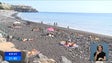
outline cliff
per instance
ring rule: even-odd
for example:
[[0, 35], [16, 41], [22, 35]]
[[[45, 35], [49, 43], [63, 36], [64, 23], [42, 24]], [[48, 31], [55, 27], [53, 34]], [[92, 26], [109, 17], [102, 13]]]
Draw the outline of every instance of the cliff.
[[30, 6], [22, 5], [12, 5], [5, 3], [1, 3], [0, 1], [0, 9], [5, 10], [14, 10], [20, 12], [38, 12], [38, 11]]
[[13, 10], [21, 12], [38, 12], [38, 11], [30, 6], [18, 5], [12, 5], [11, 8]]
[[5, 10], [11, 10], [11, 5], [5, 3], [1, 3], [0, 1], [0, 9]]

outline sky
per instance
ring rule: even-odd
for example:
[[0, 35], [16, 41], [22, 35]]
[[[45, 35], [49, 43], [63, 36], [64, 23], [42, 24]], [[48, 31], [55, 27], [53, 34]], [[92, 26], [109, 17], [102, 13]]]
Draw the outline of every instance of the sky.
[[39, 12], [72, 12], [87, 13], [112, 13], [112, 1], [108, 0], [104, 1], [106, 0], [0, 0], [2, 2], [13, 4], [19, 5], [18, 4], [24, 5], [28, 5], [34, 7], [32, 8], [36, 8]]

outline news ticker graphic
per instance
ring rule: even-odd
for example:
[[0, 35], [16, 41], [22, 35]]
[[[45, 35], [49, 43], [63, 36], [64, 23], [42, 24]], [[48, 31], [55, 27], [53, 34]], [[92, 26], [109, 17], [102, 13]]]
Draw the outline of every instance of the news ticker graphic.
[[20, 52], [5, 52], [5, 57], [3, 58], [7, 61], [21, 61], [22, 59], [22, 53]]

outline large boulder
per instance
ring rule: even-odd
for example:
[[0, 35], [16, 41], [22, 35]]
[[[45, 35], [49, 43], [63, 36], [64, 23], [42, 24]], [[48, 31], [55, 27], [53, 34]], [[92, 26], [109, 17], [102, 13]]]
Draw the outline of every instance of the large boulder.
[[[22, 51], [18, 49], [16, 49], [14, 44], [10, 42], [4, 42], [0, 43], [0, 54], [1, 58], [0, 56], [0, 61], [2, 61], [3, 63], [7, 63], [5, 61], [3, 62], [2, 60], [4, 60], [4, 59], [4, 55], [5, 57], [4, 52], [21, 52], [22, 54], [22, 60], [17, 62], [16, 63], [28, 63], [27, 52], [26, 51]], [[9, 62], [11, 63], [15, 63], [16, 62]], [[0, 62], [0, 63], [1, 63], [2, 62]]]
[[46, 56], [41, 53], [38, 55], [40, 59], [48, 59]]
[[37, 58], [32, 62], [35, 63], [57, 63], [55, 60], [51, 59], [50, 59], [41, 53], [37, 56], [39, 57]]
[[10, 63], [7, 61], [3, 61], [0, 63]]
[[55, 60], [51, 59], [40, 59], [39, 58], [38, 63], [57, 63]]
[[62, 58], [62, 63], [73, 63], [65, 57], [66, 56], [61, 56]]
[[0, 45], [1, 46], [0, 49], [2, 51], [21, 51], [17, 49], [16, 49], [14, 44], [10, 42], [1, 42]]
[[4, 38], [0, 38], [0, 43], [2, 43], [6, 42], [6, 39]]

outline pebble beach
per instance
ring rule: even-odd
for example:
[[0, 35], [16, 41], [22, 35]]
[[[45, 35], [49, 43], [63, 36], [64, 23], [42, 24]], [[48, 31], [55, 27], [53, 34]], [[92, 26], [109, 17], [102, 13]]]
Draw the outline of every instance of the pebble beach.
[[[12, 42], [16, 47], [17, 49], [22, 50], [30, 50], [34, 49], [38, 50], [43, 54], [49, 58], [55, 59], [54, 60], [58, 63], [92, 63], [92, 61], [90, 61], [90, 44], [94, 42], [98, 43], [100, 42], [104, 42], [109, 44], [109, 57], [107, 63], [111, 63], [112, 59], [112, 49], [111, 51], [112, 45], [112, 37], [110, 36], [102, 35], [89, 32], [88, 32], [77, 30], [66, 28], [56, 26], [52, 25], [50, 25], [42, 23], [38, 23], [24, 20], [16, 16], [17, 12], [13, 11], [0, 11], [0, 23], [2, 27], [0, 27], [0, 29], [4, 31], [7, 35], [12, 36], [13, 36], [13, 39], [9, 39], [8, 41]], [[61, 45], [60, 44], [61, 41], [69, 41], [69, 40], [77, 44], [79, 46], [75, 48], [71, 48], [65, 47]], [[20, 22], [21, 24], [20, 28], [14, 28], [12, 27], [14, 22]], [[51, 32], [48, 32], [46, 29], [50, 27], [51, 27], [55, 30]], [[23, 39], [30, 39], [26, 41], [16, 39], [18, 38]], [[34, 61], [33, 57], [32, 60], [28, 61], [31, 63], [33, 63], [33, 59]], [[52, 34], [54, 36], [49, 36], [48, 34]], [[6, 37], [5, 37], [6, 39], [8, 38]]]

